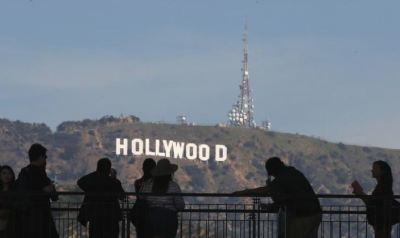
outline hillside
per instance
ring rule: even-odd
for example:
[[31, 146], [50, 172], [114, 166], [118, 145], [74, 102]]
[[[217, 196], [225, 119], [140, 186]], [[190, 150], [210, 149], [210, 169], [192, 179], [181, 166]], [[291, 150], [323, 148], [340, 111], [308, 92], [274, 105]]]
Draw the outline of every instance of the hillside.
[[[135, 116], [121, 118], [105, 117], [99, 120], [89, 120], [62, 123], [54, 133], [45, 124], [33, 124], [0, 119], [0, 164], [8, 164], [14, 167], [18, 174], [19, 169], [28, 163], [27, 152], [30, 145], [35, 142], [43, 143], [49, 150], [48, 173], [52, 178], [56, 178], [58, 183], [67, 184], [74, 184], [77, 179], [84, 174], [94, 170], [97, 159], [108, 155], [111, 159], [118, 172], [118, 176], [128, 190], [135, 179], [141, 176], [140, 168], [144, 157], [121, 156], [115, 157], [115, 138], [135, 138], [166, 139], [212, 145], [223, 144], [228, 147], [228, 159], [223, 162], [216, 162], [212, 158], [206, 162], [198, 160], [176, 159], [171, 159], [172, 162], [178, 164], [180, 168], [175, 176], [185, 192], [229, 192], [248, 187], [258, 186], [265, 183], [266, 175], [264, 167], [264, 161], [271, 156], [280, 156], [289, 164], [299, 168], [310, 180], [315, 190], [320, 193], [349, 193], [348, 186], [356, 177], [366, 187], [367, 191], [373, 187], [374, 182], [371, 178], [370, 166], [374, 160], [385, 160], [391, 163], [394, 175], [400, 173], [400, 150], [394, 150], [346, 145], [341, 143], [337, 144], [301, 135], [275, 132], [268, 132], [258, 129], [229, 128], [208, 126], [193, 126], [147, 123], [143, 123]], [[396, 194], [400, 192], [400, 183], [396, 180], [394, 184]]]

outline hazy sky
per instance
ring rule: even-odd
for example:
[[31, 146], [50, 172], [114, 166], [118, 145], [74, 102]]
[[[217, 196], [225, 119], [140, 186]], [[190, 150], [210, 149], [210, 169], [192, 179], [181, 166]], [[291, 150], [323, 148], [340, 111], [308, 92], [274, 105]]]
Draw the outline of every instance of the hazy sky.
[[161, 121], [174, 122], [177, 114], [186, 114], [189, 120], [202, 124], [213, 124], [226, 121], [226, 115], [237, 98], [241, 77], [242, 35], [246, 15], [249, 23], [249, 45], [250, 77], [256, 109], [256, 122], [270, 118], [274, 130], [316, 136], [333, 141], [396, 148], [400, 149], [400, 112], [398, 104], [400, 97], [400, 1], [350, 0], [320, 1], [248, 0], [204, 0], [200, 1], [182, 0], [152, 1], [112, 0], [1, 0], [0, 5], [0, 118], [33, 122], [44, 122], [54, 128], [63, 120], [80, 120], [86, 118], [98, 118], [104, 115], [134, 114], [144, 121]]

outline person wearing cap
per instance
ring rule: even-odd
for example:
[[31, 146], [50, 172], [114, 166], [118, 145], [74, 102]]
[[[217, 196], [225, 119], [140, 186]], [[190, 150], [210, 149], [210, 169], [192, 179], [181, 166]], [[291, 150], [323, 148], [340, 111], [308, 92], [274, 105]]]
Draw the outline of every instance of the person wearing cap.
[[[311, 185], [305, 176], [300, 171], [293, 167], [284, 164], [279, 157], [272, 157], [267, 160], [265, 165], [268, 175], [267, 185], [253, 189], [248, 189], [236, 192], [233, 194], [246, 195], [251, 195], [270, 196], [275, 203], [271, 207], [277, 206], [280, 207], [278, 237], [295, 238], [317, 238], [318, 234], [318, 230], [322, 217], [322, 212], [319, 201]], [[270, 181], [270, 176], [274, 177], [274, 180]]]
[[185, 203], [182, 196], [162, 196], [162, 194], [173, 193], [181, 193], [181, 190], [178, 184], [172, 180], [174, 172], [178, 169], [178, 166], [170, 163], [169, 159], [160, 159], [155, 167], [151, 172], [153, 178], [145, 182], [141, 188], [140, 193], [156, 193], [157, 195], [144, 195], [143, 197], [147, 204], [148, 208], [145, 225], [146, 227], [145, 231], [146, 235], [145, 237], [152, 238], [172, 238], [176, 236], [178, 225], [177, 211], [184, 209]]
[[18, 225], [22, 227], [17, 231], [22, 233], [17, 235], [19, 237], [31, 237], [52, 238], [59, 237], [51, 212], [50, 199], [54, 201], [58, 200], [58, 198], [54, 184], [49, 178], [46, 173], [46, 168], [47, 150], [42, 144], [34, 143], [28, 151], [30, 164], [22, 169], [21, 170], [16, 181], [17, 191], [23, 196], [22, 200], [18, 201], [17, 202], [20, 211]]

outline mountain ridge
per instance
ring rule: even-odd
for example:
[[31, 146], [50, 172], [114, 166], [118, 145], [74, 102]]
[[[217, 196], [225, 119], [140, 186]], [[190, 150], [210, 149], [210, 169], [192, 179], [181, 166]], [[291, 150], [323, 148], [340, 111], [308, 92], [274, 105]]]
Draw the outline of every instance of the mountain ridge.
[[[375, 185], [370, 173], [372, 162], [379, 159], [388, 161], [392, 167], [394, 175], [400, 173], [400, 150], [329, 142], [318, 138], [303, 135], [261, 130], [257, 129], [233, 128], [217, 126], [195, 126], [140, 122], [139, 118], [135, 116], [117, 117], [107, 116], [97, 120], [68, 121], [60, 124], [53, 133], [49, 127], [42, 123], [27, 123], [0, 118], [0, 164], [9, 164], [17, 171], [28, 163], [27, 152], [30, 145], [35, 142], [43, 143], [49, 150], [48, 175], [61, 183], [72, 184], [81, 176], [94, 170], [98, 159], [106, 156], [111, 157], [114, 166], [119, 173], [118, 175], [127, 190], [132, 190], [133, 181], [141, 176], [141, 164], [145, 156], [134, 157], [130, 156], [115, 156], [115, 138], [141, 138], [175, 140], [209, 145], [222, 144], [226, 145], [228, 149], [228, 159], [224, 162], [216, 162], [212, 158], [206, 162], [198, 160], [176, 159], [171, 159], [172, 163], [178, 164], [180, 168], [175, 175], [176, 180], [182, 185], [182, 190], [188, 192], [229, 192], [248, 187], [253, 187], [265, 184], [266, 174], [264, 167], [265, 160], [272, 156], [279, 156], [288, 164], [301, 170], [311, 182], [315, 190], [320, 193], [349, 193], [348, 185], [356, 178], [366, 187], [367, 191]], [[394, 191], [399, 191], [399, 183], [395, 180]]]

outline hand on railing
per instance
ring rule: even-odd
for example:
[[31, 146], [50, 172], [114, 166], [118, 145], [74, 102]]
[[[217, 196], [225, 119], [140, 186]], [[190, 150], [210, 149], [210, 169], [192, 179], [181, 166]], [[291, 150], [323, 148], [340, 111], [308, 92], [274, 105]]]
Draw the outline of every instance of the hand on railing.
[[279, 211], [280, 207], [280, 206], [274, 203], [270, 203], [266, 204], [265, 203], [261, 203], [260, 205], [260, 209], [269, 213], [277, 213]]
[[58, 199], [57, 191], [56, 191], [54, 183], [52, 183], [46, 186], [42, 189], [45, 193], [49, 194], [52, 201], [57, 201]]

